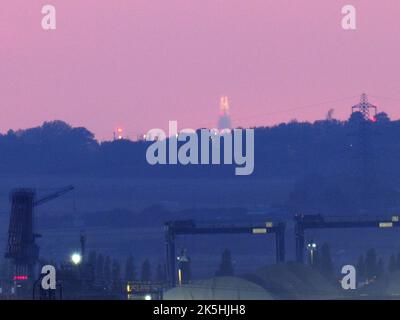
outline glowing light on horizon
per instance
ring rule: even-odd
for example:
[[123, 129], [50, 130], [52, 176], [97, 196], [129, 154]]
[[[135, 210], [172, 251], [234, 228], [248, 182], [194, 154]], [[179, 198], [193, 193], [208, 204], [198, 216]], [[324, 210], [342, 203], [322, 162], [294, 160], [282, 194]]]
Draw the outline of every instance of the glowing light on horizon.
[[118, 129], [117, 127], [117, 139], [119, 140], [123, 139], [122, 133], [123, 135], [123, 130], [120, 126]]
[[222, 130], [223, 129], [230, 129], [231, 127], [231, 122], [229, 112], [230, 107], [229, 104], [229, 100], [227, 96], [221, 96], [220, 101], [220, 114], [218, 124], [218, 129]]
[[220, 99], [220, 114], [223, 115], [228, 115], [229, 113], [229, 100], [227, 96], [222, 96]]

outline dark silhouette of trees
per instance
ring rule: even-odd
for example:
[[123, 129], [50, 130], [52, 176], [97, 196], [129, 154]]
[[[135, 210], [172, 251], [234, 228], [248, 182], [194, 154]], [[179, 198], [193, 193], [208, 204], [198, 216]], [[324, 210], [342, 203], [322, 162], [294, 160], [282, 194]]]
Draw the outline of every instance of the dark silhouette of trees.
[[[374, 155], [374, 170], [378, 182], [372, 186], [371, 196], [367, 204], [363, 198], [362, 187], [356, 177], [360, 161], [356, 160], [359, 147], [359, 126], [366, 121], [359, 112], [353, 113], [347, 121], [335, 120], [331, 110], [325, 120], [319, 120], [312, 123], [294, 121], [273, 126], [255, 128], [255, 171], [249, 178], [273, 178], [295, 180], [295, 186], [286, 202], [282, 204], [294, 212], [340, 214], [345, 211], [351, 214], [358, 214], [362, 205], [375, 214], [384, 214], [388, 208], [400, 207], [400, 200], [395, 189], [400, 180], [399, 152], [400, 146], [400, 121], [391, 121], [388, 115], [382, 111], [376, 115], [376, 122], [368, 122], [371, 133], [370, 140]], [[0, 173], [63, 174], [89, 175], [96, 177], [108, 176], [172, 178], [202, 177], [212, 179], [234, 175], [235, 164], [219, 166], [150, 166], [146, 160], [146, 149], [152, 142], [123, 140], [98, 142], [90, 131], [81, 127], [75, 128], [62, 121], [57, 120], [44, 123], [38, 127], [15, 131], [10, 130], [5, 134], [0, 134]], [[129, 223], [130, 216], [125, 216], [121, 224]]]
[[134, 260], [132, 255], [129, 255], [129, 256], [126, 261], [125, 268], [125, 281], [135, 281], [137, 277], [136, 266], [135, 268]]
[[112, 283], [113, 289], [117, 291], [121, 290], [121, 270], [119, 262], [117, 260], [113, 260], [112, 263]]
[[[375, 279], [383, 275], [385, 271], [384, 263], [382, 258], [378, 258], [375, 249], [371, 248], [366, 251], [365, 260], [362, 254], [359, 258], [356, 267], [357, 273], [357, 277], [358, 281], [363, 281], [365, 280], [370, 281]], [[394, 256], [390, 259], [388, 267], [389, 271], [394, 267]]]
[[380, 112], [379, 114], [378, 112], [375, 118], [378, 124], [388, 124], [390, 123], [390, 119], [387, 113], [383, 112]]
[[98, 254], [97, 256], [96, 263], [96, 278], [99, 280], [103, 280], [104, 278], [104, 258], [102, 254]]
[[[62, 121], [57, 120], [44, 123], [38, 127], [15, 131], [10, 130], [5, 134], [0, 135], [0, 151], [2, 155], [0, 162], [0, 172], [14, 170], [38, 173], [82, 173], [115, 175], [124, 174], [144, 176], [175, 176], [181, 174], [192, 176], [224, 176], [233, 174], [232, 166], [211, 166], [203, 167], [179, 166], [149, 166], [145, 158], [145, 150], [152, 142], [123, 140], [98, 142], [90, 131], [81, 127], [75, 128]], [[262, 163], [266, 165], [255, 167], [254, 176], [283, 177], [290, 177], [313, 171], [317, 173], [331, 174], [340, 169], [345, 169], [349, 159], [351, 146], [359, 123], [365, 121], [360, 113], [353, 113], [347, 122], [333, 119], [333, 111], [329, 110], [326, 120], [320, 120], [313, 123], [303, 122], [289, 122], [270, 127], [259, 127], [255, 129], [255, 134], [257, 146], [255, 152], [256, 163]], [[381, 133], [374, 138], [374, 144], [383, 148], [386, 153], [396, 149], [400, 143], [397, 139], [400, 128], [400, 121], [391, 121], [387, 113], [381, 112], [376, 115], [376, 122], [370, 125], [379, 127]], [[393, 166], [397, 173], [400, 170]]]
[[[120, 264], [118, 260], [114, 259], [107, 255], [105, 256], [100, 253], [98, 254], [94, 251], [90, 251], [88, 258], [88, 267], [90, 267], [91, 272], [94, 279], [101, 282], [104, 285], [112, 289], [117, 291], [121, 290], [121, 285], [123, 279], [121, 273], [121, 268]], [[135, 269], [133, 264], [133, 269], [130, 267], [134, 272]], [[132, 275], [135, 276], [135, 271]], [[129, 280], [135, 280], [134, 278]]]
[[323, 243], [320, 249], [318, 250], [317, 257], [316, 265], [321, 274], [328, 279], [333, 279], [334, 277], [334, 266], [331, 255], [329, 246], [327, 243]]
[[391, 273], [396, 272], [394, 271], [398, 270], [397, 264], [396, 262], [396, 258], [394, 254], [393, 253], [390, 257], [388, 265], [388, 271]]
[[9, 279], [12, 279], [13, 269], [12, 265], [10, 260], [6, 259], [2, 259], [0, 265], [0, 281], [9, 281]]
[[234, 273], [233, 265], [232, 262], [231, 253], [229, 249], [225, 249], [222, 254], [221, 258], [221, 262], [219, 266], [219, 268], [216, 273], [216, 276], [232, 276]]
[[399, 252], [396, 256], [396, 267], [399, 271], [400, 269], [400, 254]]
[[400, 253], [396, 254], [391, 254], [391, 255], [389, 259], [388, 266], [387, 268], [390, 273], [392, 273], [400, 270]]
[[363, 255], [360, 255], [357, 262], [356, 267], [357, 278], [361, 281], [364, 281], [366, 277], [366, 269], [365, 260]]
[[378, 260], [377, 267], [376, 276], [379, 277], [383, 275], [384, 274], [384, 270], [385, 268], [384, 263], [382, 258], [379, 258]]
[[371, 248], [367, 251], [365, 261], [365, 270], [367, 279], [372, 279], [378, 276], [380, 270], [379, 269], [378, 265], [377, 256], [375, 251], [376, 250]]
[[152, 274], [150, 261], [147, 259], [145, 259], [142, 265], [141, 272], [141, 281], [146, 282], [150, 282], [152, 279]]
[[96, 263], [97, 255], [96, 251], [90, 251], [89, 254], [88, 259], [88, 263], [94, 267], [96, 266]]
[[166, 274], [165, 265], [160, 263], [157, 265], [156, 274], [156, 281], [162, 283], [166, 282]]
[[349, 124], [352, 126], [358, 125], [362, 122], [365, 121], [363, 116], [361, 112], [355, 112], [351, 114], [349, 120]]
[[112, 273], [111, 258], [108, 256], [106, 256], [104, 263], [104, 281], [105, 279], [106, 283], [110, 283], [112, 279]]

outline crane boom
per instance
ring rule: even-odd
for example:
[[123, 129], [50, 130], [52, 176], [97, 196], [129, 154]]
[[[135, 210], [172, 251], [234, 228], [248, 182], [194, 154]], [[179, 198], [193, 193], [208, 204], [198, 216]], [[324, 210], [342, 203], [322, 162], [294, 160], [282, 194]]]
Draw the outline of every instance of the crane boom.
[[42, 198], [37, 200], [34, 202], [34, 206], [37, 206], [47, 202], [53, 199], [57, 198], [62, 195], [74, 189], [75, 188], [71, 185], [68, 186], [63, 188], [58, 191], [47, 195]]

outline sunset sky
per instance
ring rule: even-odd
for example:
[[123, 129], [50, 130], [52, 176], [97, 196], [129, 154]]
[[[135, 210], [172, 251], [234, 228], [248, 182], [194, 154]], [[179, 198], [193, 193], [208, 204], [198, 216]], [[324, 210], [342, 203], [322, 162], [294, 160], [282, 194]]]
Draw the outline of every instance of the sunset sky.
[[[101, 140], [111, 139], [114, 128], [120, 125], [131, 138], [152, 128], [166, 128], [169, 120], [177, 120], [179, 128], [190, 127], [215, 126], [217, 122], [219, 97], [226, 94], [230, 99], [232, 119], [235, 126], [269, 125], [294, 119], [311, 120], [324, 118], [328, 109], [334, 108], [336, 117], [343, 119], [348, 117], [351, 105], [357, 103], [359, 95], [364, 91], [371, 96], [370, 100], [394, 119], [400, 119], [400, 0], [339, 1], [303, 0], [48, 0], [2, 0], [0, 8], [0, 131], [36, 126], [47, 120], [61, 119], [75, 126], [85, 126]], [[57, 30], [45, 32], [41, 27], [41, 7], [46, 4], [53, 4], [57, 10]], [[353, 4], [357, 10], [357, 31], [346, 31], [341, 28], [341, 7], [347, 4]]]

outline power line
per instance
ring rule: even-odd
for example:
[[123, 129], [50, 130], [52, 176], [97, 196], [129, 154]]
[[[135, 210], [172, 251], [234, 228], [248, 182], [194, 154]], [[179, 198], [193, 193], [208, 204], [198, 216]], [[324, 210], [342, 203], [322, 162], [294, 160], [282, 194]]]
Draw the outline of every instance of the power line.
[[[325, 105], [349, 100], [360, 97], [357, 95], [352, 95], [354, 96], [350, 96], [341, 98], [327, 100], [315, 103], [308, 104], [302, 105], [295, 107], [285, 107], [285, 108], [281, 110], [265, 112], [249, 115], [247, 115], [239, 117], [232, 117], [235, 122], [238, 122], [247, 119], [259, 118], [261, 116], [265, 116], [285, 113], [300, 110], [318, 107], [318, 106]], [[215, 124], [210, 122], [204, 122], [199, 125], [199, 127], [208, 127], [209, 125], [214, 126], [215, 126]]]
[[373, 97], [379, 99], [383, 99], [388, 100], [399, 101], [400, 103], [400, 98], [393, 97], [383, 96], [377, 95], [373, 95], [369, 94], [370, 97]]

